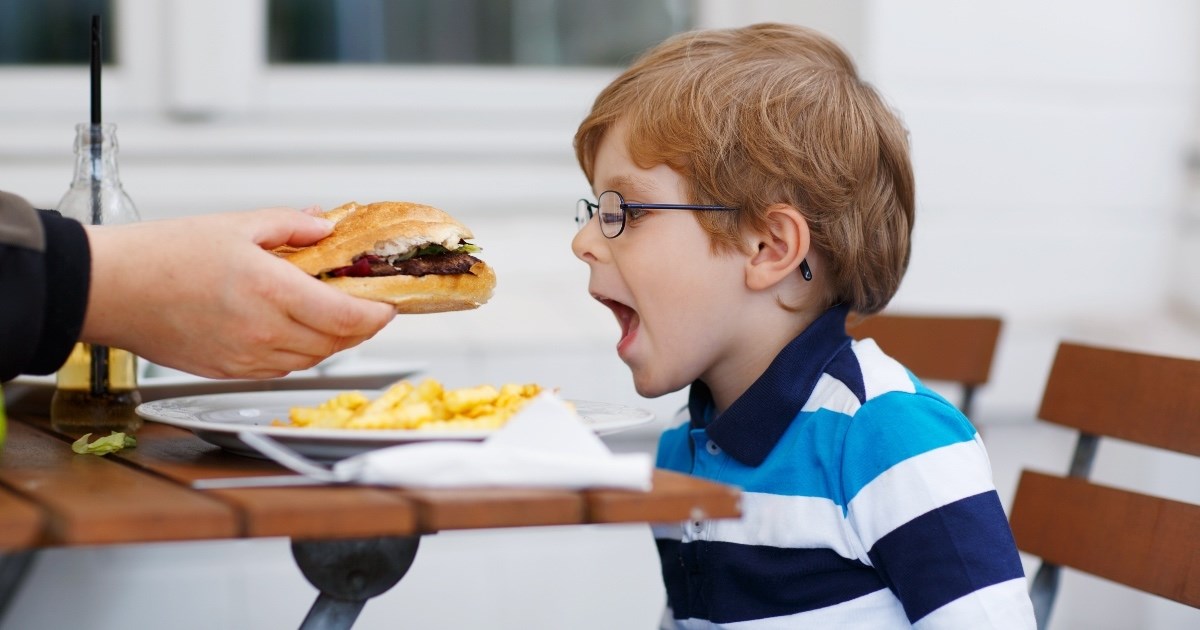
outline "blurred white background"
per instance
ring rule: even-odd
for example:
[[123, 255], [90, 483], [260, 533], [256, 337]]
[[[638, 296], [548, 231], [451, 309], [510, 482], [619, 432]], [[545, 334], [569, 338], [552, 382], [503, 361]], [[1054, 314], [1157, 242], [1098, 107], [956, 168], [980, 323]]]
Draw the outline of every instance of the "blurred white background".
[[[1067, 339], [1200, 358], [1200, 191], [1195, 166], [1199, 134], [1200, 6], [1187, 0], [1032, 1], [708, 0], [624, 3], [588, 14], [586, 1], [514, 0], [494, 3], [510, 10], [514, 42], [535, 41], [536, 14], [569, 5], [579, 19], [572, 44], [630, 32], [645, 20], [626, 11], [653, 9], [673, 27], [731, 26], [770, 20], [810, 24], [839, 40], [909, 124], [919, 188], [913, 262], [892, 310], [1000, 315], [1005, 322], [991, 383], [979, 393], [974, 420], [986, 437], [1002, 499], [1008, 504], [1022, 466], [1065, 472], [1074, 436], [1033, 420], [1057, 341]], [[115, 0], [116, 63], [105, 68], [105, 119], [118, 123], [123, 181], [146, 219], [274, 205], [331, 207], [349, 200], [410, 199], [444, 207], [472, 227], [500, 279], [494, 300], [475, 312], [399, 318], [357, 354], [427, 362], [428, 374], [453, 385], [531, 380], [560, 388], [566, 397], [637, 404], [667, 418], [684, 402], [682, 392], [651, 401], [639, 398], [613, 348], [619, 332], [609, 313], [586, 295], [586, 268], [570, 254], [574, 200], [589, 193], [569, 144], [576, 125], [618, 66], [561, 66], [566, 51], [515, 50], [517, 65], [283, 64], [270, 62], [266, 0]], [[399, 586], [368, 604], [356, 628], [654, 628], [664, 598], [649, 533], [643, 526], [441, 533], [423, 540], [415, 565]], [[295, 568], [284, 540], [45, 550], [0, 628], [291, 628], [299, 625], [315, 593]], [[53, 207], [71, 178], [73, 124], [87, 119], [87, 67], [0, 65], [0, 189], [19, 192], [41, 207]], [[1052, 628], [1200, 628], [1200, 612], [1068, 571]], [[1094, 469], [1099, 480], [1200, 503], [1200, 469], [1182, 458], [1106, 443]], [[615, 449], [653, 449], [653, 430], [613, 438]], [[19, 0], [0, 1], [0, 27], [14, 16]]]

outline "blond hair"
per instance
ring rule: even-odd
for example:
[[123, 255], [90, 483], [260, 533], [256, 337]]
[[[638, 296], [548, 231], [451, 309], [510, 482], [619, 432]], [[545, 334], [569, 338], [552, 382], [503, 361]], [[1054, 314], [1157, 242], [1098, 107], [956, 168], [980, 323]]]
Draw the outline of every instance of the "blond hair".
[[783, 203], [797, 208], [809, 223], [814, 248], [820, 252], [830, 304], [841, 303], [864, 315], [880, 311], [895, 294], [908, 263], [914, 210], [914, 187], [905, 127], [872, 87], [860, 79], [849, 56], [834, 42], [810, 29], [782, 24], [759, 24], [741, 28], [687, 32], [674, 36], [647, 52], [600, 93], [575, 137], [576, 156], [589, 181], [594, 179], [594, 162], [601, 139], [618, 120], [628, 121], [626, 144], [635, 163], [647, 167], [666, 163], [688, 181], [690, 202], [733, 206], [740, 211], [695, 214], [712, 239], [714, 252], [740, 249], [742, 230], [763, 232], [767, 207]]

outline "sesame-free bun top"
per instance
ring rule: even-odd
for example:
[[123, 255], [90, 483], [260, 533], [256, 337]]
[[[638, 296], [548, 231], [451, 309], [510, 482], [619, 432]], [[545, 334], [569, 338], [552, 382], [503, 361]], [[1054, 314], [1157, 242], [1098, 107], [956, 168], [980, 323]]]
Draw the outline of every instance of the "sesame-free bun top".
[[471, 231], [444, 211], [427, 205], [408, 202], [385, 201], [363, 205], [352, 201], [320, 215], [336, 223], [333, 232], [313, 245], [285, 254], [285, 258], [311, 275], [318, 275], [327, 271], [352, 264], [354, 259], [365, 253], [384, 257], [405, 252], [413, 248], [429, 244], [439, 244], [452, 251], [458, 247], [461, 240], [474, 237]]
[[[277, 249], [278, 254], [313, 276], [350, 265], [361, 255], [368, 254], [383, 257], [399, 254], [431, 244], [441, 245], [451, 252], [458, 248], [462, 240], [472, 238], [472, 231], [440, 209], [418, 203], [386, 201], [367, 204], [348, 203], [319, 215], [335, 223], [333, 232], [313, 245], [289, 251]], [[473, 264], [468, 272], [456, 274], [398, 275], [362, 277], [328, 277], [324, 282], [352, 295], [392, 304], [399, 313], [426, 313], [473, 309], [484, 303], [491, 297], [496, 281], [494, 271], [485, 263], [480, 261]]]

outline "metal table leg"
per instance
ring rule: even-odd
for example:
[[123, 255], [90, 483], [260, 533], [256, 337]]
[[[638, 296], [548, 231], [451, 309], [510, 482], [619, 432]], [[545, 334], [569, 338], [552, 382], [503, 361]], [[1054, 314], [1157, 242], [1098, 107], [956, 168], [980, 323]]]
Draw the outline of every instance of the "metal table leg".
[[419, 544], [420, 536], [321, 541], [292, 541], [292, 551], [297, 564], [307, 579], [319, 589], [320, 593], [301, 626], [301, 630], [347, 630], [352, 627], [367, 600], [388, 590], [400, 580], [413, 563]]

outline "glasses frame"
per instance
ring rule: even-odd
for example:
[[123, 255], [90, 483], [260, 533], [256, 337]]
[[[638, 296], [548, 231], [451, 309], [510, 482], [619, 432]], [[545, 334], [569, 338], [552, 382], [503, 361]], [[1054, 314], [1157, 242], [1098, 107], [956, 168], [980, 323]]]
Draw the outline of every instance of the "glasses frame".
[[[631, 210], [680, 210], [703, 211], [736, 211], [736, 208], [719, 205], [685, 204], [628, 203], [619, 192], [612, 190], [607, 190], [600, 193], [597, 197], [597, 203], [593, 203], [585, 198], [579, 199], [577, 203], [576, 222], [581, 231], [592, 219], [600, 213], [600, 231], [606, 238], [613, 239], [622, 234], [627, 222], [627, 217]], [[621, 210], [620, 218], [620, 224], [613, 233], [609, 234], [610, 228], [606, 229], [605, 225], [614, 225], [615, 221], [606, 222], [603, 213], [599, 212], [601, 199], [608, 194], [615, 195], [619, 202], [618, 206]]]

